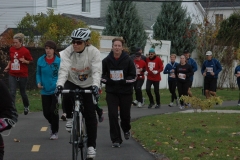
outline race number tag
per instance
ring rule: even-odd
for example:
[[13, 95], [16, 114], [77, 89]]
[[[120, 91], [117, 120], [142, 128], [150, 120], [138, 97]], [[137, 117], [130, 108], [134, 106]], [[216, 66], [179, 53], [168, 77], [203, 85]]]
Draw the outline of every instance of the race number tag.
[[18, 59], [14, 59], [14, 63], [11, 63], [11, 70], [20, 70], [20, 64]]
[[140, 72], [140, 69], [136, 69], [136, 74], [140, 74], [141, 70]]
[[110, 70], [110, 78], [113, 80], [120, 80], [124, 79], [123, 72], [123, 70]]
[[184, 80], [185, 79], [184, 75], [186, 74], [179, 73], [179, 78]]
[[149, 62], [148, 65], [150, 71], [154, 70], [152, 69], [155, 68], [155, 62]]
[[171, 73], [170, 72], [169, 77], [175, 78], [175, 73]]
[[209, 72], [213, 72], [213, 68], [211, 67], [206, 67], [206, 71]]

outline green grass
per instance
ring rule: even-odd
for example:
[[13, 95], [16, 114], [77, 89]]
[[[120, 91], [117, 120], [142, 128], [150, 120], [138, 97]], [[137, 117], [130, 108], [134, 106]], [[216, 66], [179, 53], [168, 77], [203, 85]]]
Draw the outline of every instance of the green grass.
[[220, 160], [231, 160], [235, 159], [240, 158], [240, 128], [239, 130], [240, 122], [240, 114], [229, 114], [207, 113], [184, 113], [175, 113], [173, 114], [168, 114], [144, 117], [132, 122], [132, 136], [136, 139], [148, 150], [155, 153], [159, 154], [163, 154], [167, 157], [172, 160], [179, 160], [188, 159], [195, 160], [199, 159]]
[[[30, 108], [31, 112], [36, 111], [40, 111], [42, 110], [41, 103], [41, 97], [40, 92], [37, 88], [37, 90], [33, 90], [27, 91], [30, 103]], [[223, 89], [221, 90], [217, 90], [217, 95], [221, 97], [224, 101], [237, 100], [238, 100], [238, 96], [239, 92], [236, 88], [236, 90], [227, 89]], [[169, 104], [170, 100], [170, 93], [168, 89], [160, 89], [160, 92], [161, 104]], [[23, 106], [19, 91], [17, 91], [16, 101], [16, 105], [18, 112], [22, 113], [23, 111]], [[192, 89], [193, 96], [202, 97], [200, 98], [205, 98], [202, 94], [202, 89], [200, 88], [192, 88], [191, 91]], [[105, 100], [106, 96], [105, 90], [103, 87], [103, 92], [101, 95], [100, 102], [100, 106], [107, 106], [107, 104]], [[147, 94], [145, 90], [142, 91], [144, 98], [145, 96], [146, 100], [145, 104], [147, 104], [149, 103]], [[154, 96], [154, 93], [152, 89], [152, 93]], [[135, 94], [133, 95], [134, 99], [135, 99]], [[235, 107], [236, 109], [238, 108], [236, 107]]]

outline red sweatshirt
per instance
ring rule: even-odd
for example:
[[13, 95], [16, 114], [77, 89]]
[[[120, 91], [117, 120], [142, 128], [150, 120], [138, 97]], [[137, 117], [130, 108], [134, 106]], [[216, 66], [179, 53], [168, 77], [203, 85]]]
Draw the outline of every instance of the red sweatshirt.
[[11, 47], [10, 50], [10, 62], [11, 62], [9, 67], [9, 74], [13, 76], [20, 77], [28, 77], [28, 64], [24, 63], [22, 63], [19, 59], [23, 57], [28, 61], [32, 61], [33, 59], [29, 51], [29, 50], [24, 47], [23, 47], [16, 49], [15, 47]]
[[[146, 70], [146, 65], [145, 61], [141, 59], [140, 60], [136, 60], [136, 58], [134, 61], [136, 69], [137, 79], [144, 79], [145, 78], [144, 73]], [[141, 69], [142, 69], [142, 71], [138, 70]]]
[[[163, 68], [163, 64], [161, 58], [160, 58], [157, 56], [151, 60], [149, 57], [146, 59], [147, 65], [147, 70], [148, 74], [147, 79], [154, 81], [160, 81], [161, 79], [160, 71], [161, 72], [162, 72], [164, 67]], [[157, 74], [155, 74], [151, 71], [153, 71], [156, 70], [157, 72]]]

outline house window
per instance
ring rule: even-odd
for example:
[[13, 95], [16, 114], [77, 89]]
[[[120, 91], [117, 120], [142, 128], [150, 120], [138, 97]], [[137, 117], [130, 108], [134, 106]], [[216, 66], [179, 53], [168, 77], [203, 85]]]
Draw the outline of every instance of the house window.
[[90, 0], [82, 0], [82, 12], [90, 12]]
[[222, 22], [223, 20], [223, 14], [215, 14], [215, 23], [217, 24]]
[[57, 0], [47, 0], [47, 7], [53, 8], [57, 8]]

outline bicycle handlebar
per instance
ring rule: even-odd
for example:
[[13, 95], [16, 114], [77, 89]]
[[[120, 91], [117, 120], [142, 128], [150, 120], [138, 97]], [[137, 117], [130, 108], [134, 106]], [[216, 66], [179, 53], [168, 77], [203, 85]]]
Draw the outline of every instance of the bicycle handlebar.
[[[78, 89], [72, 90], [68, 90], [64, 89], [64, 91], [63, 89], [61, 93], [58, 97], [58, 102], [60, 105], [62, 101], [61, 96], [63, 93], [92, 93], [92, 90], [85, 90], [81, 89], [83, 90]], [[96, 104], [97, 104], [96, 97], [92, 94], [93, 103]]]

